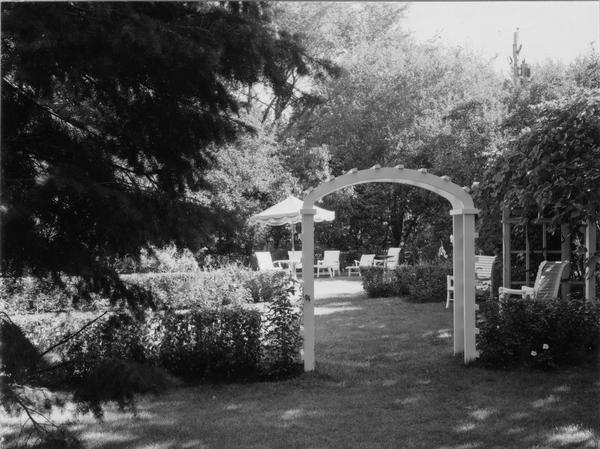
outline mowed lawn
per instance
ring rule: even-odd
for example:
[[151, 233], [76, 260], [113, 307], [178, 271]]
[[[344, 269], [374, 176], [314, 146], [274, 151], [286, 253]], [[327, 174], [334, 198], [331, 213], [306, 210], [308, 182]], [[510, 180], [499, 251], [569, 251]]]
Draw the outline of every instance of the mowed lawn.
[[288, 381], [265, 383], [210, 385], [177, 388], [157, 397], [140, 398], [138, 417], [116, 412], [109, 406], [103, 424], [84, 416], [73, 427], [90, 448], [398, 448], [458, 449], [477, 448], [600, 448], [600, 369], [591, 366], [549, 372], [525, 370], [506, 371], [467, 367], [452, 355], [452, 312], [441, 303], [415, 304], [396, 298], [369, 299], [362, 291], [360, 280], [318, 279], [316, 306], [316, 371]]

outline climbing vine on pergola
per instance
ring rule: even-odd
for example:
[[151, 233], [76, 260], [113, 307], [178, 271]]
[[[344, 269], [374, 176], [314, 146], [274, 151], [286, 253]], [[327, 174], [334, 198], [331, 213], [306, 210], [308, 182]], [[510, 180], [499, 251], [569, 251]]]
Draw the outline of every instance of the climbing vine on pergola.
[[[600, 89], [585, 89], [572, 96], [542, 104], [532, 108], [533, 121], [519, 135], [509, 142], [508, 147], [491, 165], [476, 197], [480, 203], [503, 208], [503, 285], [510, 288], [511, 281], [511, 252], [515, 251], [510, 240], [510, 227], [518, 223], [528, 227], [541, 226], [554, 230], [560, 237], [560, 259], [571, 260], [571, 239], [578, 233], [582, 233], [581, 246], [586, 253], [585, 296], [590, 299], [595, 297], [595, 269], [598, 261], [597, 230], [600, 219]], [[535, 250], [542, 252], [549, 260], [553, 258], [545, 242]], [[528, 259], [533, 252], [526, 239], [525, 248], [520, 248]], [[534, 270], [538, 267], [527, 266], [526, 270]], [[563, 294], [568, 293], [568, 285]], [[521, 281], [528, 282], [528, 278]]]

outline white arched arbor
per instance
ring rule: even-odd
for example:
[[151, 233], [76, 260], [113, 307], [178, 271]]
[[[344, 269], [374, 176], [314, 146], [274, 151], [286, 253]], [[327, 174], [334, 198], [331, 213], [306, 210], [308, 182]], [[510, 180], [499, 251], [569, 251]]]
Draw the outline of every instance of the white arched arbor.
[[452, 207], [450, 214], [453, 220], [453, 273], [455, 281], [455, 296], [453, 314], [454, 342], [454, 354], [463, 353], [465, 364], [477, 358], [475, 343], [475, 336], [477, 332], [475, 325], [475, 262], [474, 258], [475, 216], [478, 212], [469, 193], [463, 188], [451, 182], [447, 176], [440, 177], [430, 174], [424, 169], [414, 170], [406, 169], [402, 166], [381, 168], [377, 165], [368, 170], [351, 169], [347, 174], [329, 180], [308, 193], [305, 198], [302, 210], [302, 252], [304, 291], [303, 323], [304, 329], [304, 371], [311, 371], [315, 369], [314, 282], [314, 226], [315, 202], [335, 191], [352, 185], [376, 182], [388, 182], [404, 184], [420, 187], [438, 194], [448, 200]]

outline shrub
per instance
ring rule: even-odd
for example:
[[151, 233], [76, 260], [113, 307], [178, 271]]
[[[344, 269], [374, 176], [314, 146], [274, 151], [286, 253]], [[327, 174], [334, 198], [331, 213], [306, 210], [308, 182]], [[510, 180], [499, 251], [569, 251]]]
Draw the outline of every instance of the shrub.
[[145, 336], [149, 359], [176, 375], [187, 380], [209, 379], [214, 380], [255, 377], [259, 370], [261, 347], [260, 339], [261, 331], [261, 317], [260, 312], [239, 307], [213, 309], [198, 309], [191, 311], [159, 314], [153, 317], [153, 323], [149, 328], [150, 332]]
[[199, 266], [195, 257], [188, 248], [180, 249], [174, 244], [170, 244], [160, 248], [150, 245], [150, 247], [141, 249], [138, 258], [128, 256], [119, 261], [116, 267], [120, 272], [144, 272], [148, 273], [165, 272], [191, 272], [199, 270]]
[[407, 286], [408, 292], [408, 299], [419, 302], [432, 301], [440, 301], [445, 300], [447, 292], [447, 280], [446, 276], [452, 274], [452, 268], [447, 264], [434, 265], [432, 264], [422, 264], [418, 265], [407, 265], [398, 267], [397, 271], [403, 285]]
[[379, 297], [400, 296], [406, 294], [407, 290], [399, 281], [393, 270], [386, 270], [381, 267], [360, 268], [362, 279], [363, 287], [367, 294], [368, 297]]
[[597, 355], [600, 338], [600, 304], [577, 299], [541, 301], [529, 299], [511, 298], [499, 302], [487, 301], [481, 309], [485, 319], [479, 324], [480, 333], [476, 341], [480, 353], [479, 362], [487, 366], [505, 368], [521, 365], [528, 365], [543, 368], [550, 368], [583, 362]]
[[159, 309], [186, 309], [196, 307], [204, 307], [210, 304], [231, 305], [239, 305], [251, 302], [268, 302], [279, 293], [277, 289], [283, 279], [290, 279], [289, 273], [282, 271], [263, 272], [255, 271], [236, 265], [230, 265], [218, 269], [184, 273], [150, 273], [120, 276], [125, 281], [143, 287], [151, 292]]
[[360, 270], [363, 277], [363, 286], [369, 297], [404, 296], [409, 300], [418, 301], [443, 301], [446, 296], [446, 275], [451, 274], [452, 270], [448, 264], [421, 264], [419, 265], [402, 265], [393, 270], [386, 270], [380, 267], [373, 267]]
[[171, 273], [144, 273], [120, 276], [123, 281], [136, 285], [150, 291], [156, 304], [159, 309], [185, 309], [197, 307], [204, 307], [210, 304], [231, 305], [240, 304], [252, 301], [251, 291], [246, 287], [246, 281], [251, 275], [249, 270], [227, 268], [207, 271]]
[[269, 302], [283, 293], [287, 289], [285, 281], [289, 281], [290, 275], [284, 271], [269, 271], [267, 272], [250, 272], [251, 274], [244, 284], [249, 291], [251, 298], [254, 303], [263, 302]]
[[10, 278], [4, 277], [0, 278], [0, 310], [4, 310], [8, 313], [14, 313], [33, 312], [38, 313], [74, 310], [96, 310], [109, 304], [109, 300], [91, 292], [83, 301], [82, 286], [77, 277], [62, 276], [60, 280], [63, 285], [59, 286], [48, 280], [27, 276], [16, 278]]
[[162, 368], [177, 376], [187, 380], [216, 380], [251, 379], [262, 375], [269, 378], [283, 376], [292, 372], [298, 360], [300, 337], [300, 314], [286, 279], [281, 279], [286, 288], [281, 287], [265, 317], [259, 311], [238, 306], [208, 306], [185, 310], [170, 310], [148, 313], [140, 321], [126, 311], [107, 313], [92, 324], [81, 330], [90, 320], [90, 314], [68, 313], [16, 317], [16, 322], [35, 346], [42, 352], [64, 340], [49, 356], [54, 364], [62, 364], [58, 378], [61, 383], [80, 384], [108, 360], [147, 364]]
[[301, 313], [299, 305], [300, 297], [293, 283], [286, 279], [281, 279], [276, 289], [277, 293], [269, 304], [266, 316], [265, 324], [263, 362], [263, 376], [270, 378], [280, 378], [293, 374], [299, 365], [300, 347], [301, 343], [300, 328]]

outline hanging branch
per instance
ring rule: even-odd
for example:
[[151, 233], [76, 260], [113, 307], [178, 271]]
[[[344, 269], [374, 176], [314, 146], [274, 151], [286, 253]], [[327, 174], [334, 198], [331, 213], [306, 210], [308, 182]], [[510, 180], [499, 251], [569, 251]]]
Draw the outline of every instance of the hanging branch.
[[65, 343], [73, 338], [95, 322], [97, 321], [109, 312], [108, 310], [92, 320], [87, 323], [77, 331], [73, 333], [68, 335], [57, 343], [51, 346], [43, 352], [40, 356], [41, 357], [48, 353], [55, 348]]

